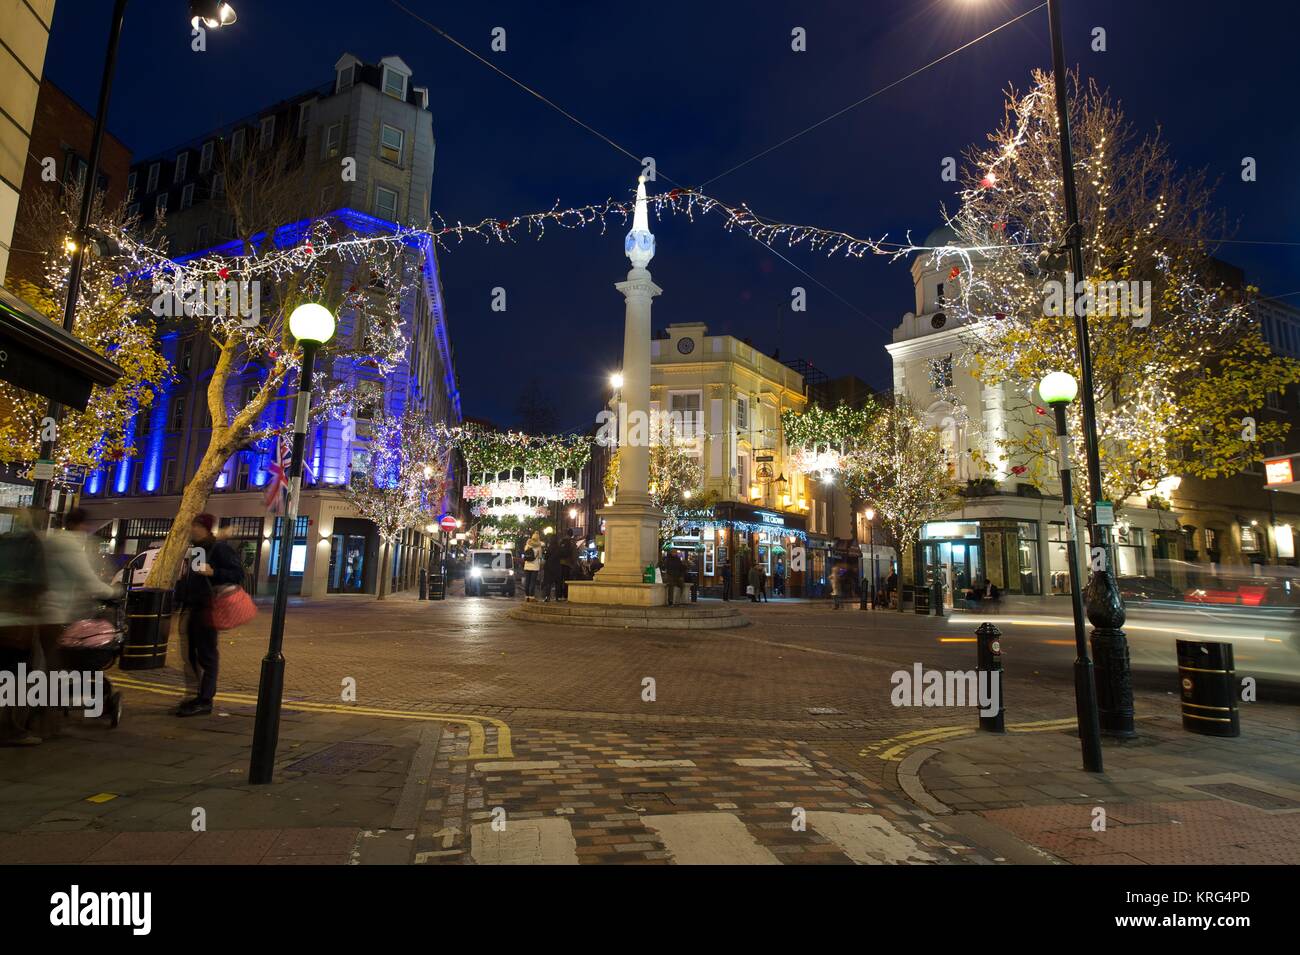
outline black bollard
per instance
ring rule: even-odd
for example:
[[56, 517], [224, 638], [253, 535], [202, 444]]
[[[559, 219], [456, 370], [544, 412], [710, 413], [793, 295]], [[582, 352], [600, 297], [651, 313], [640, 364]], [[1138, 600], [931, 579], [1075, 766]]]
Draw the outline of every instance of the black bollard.
[[421, 568], [419, 572], [419, 591], [418, 600], [424, 600], [428, 599], [428, 573], [426, 569]]
[[1002, 668], [1000, 638], [1000, 630], [992, 623], [984, 623], [976, 630], [977, 646], [977, 688], [979, 674], [988, 673], [987, 681], [990, 687], [997, 685], [997, 711], [991, 716], [979, 715], [979, 728], [987, 732], [1005, 733], [1005, 711], [1002, 694]]

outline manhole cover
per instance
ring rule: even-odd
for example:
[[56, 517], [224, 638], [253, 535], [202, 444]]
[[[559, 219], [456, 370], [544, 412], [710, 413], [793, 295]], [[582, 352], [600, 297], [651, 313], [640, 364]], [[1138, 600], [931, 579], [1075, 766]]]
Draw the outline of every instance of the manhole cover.
[[287, 766], [287, 770], [337, 775], [343, 775], [356, 770], [382, 755], [393, 749], [391, 745], [361, 742], [338, 742], [312, 755]]
[[650, 810], [665, 811], [673, 808], [673, 802], [667, 794], [662, 792], [624, 792], [625, 805], [638, 811], [646, 811]]
[[841, 713], [843, 711], [829, 707], [813, 707], [806, 710], [811, 715], [836, 715]]
[[1190, 785], [1189, 788], [1204, 792], [1221, 799], [1245, 804], [1262, 810], [1271, 811], [1296, 809], [1300, 808], [1300, 802], [1281, 796], [1242, 785], [1230, 783]]

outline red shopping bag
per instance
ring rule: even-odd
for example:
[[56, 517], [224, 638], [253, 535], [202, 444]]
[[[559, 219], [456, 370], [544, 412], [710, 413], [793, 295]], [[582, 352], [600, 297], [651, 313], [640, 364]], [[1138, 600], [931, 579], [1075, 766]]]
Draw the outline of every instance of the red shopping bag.
[[229, 630], [249, 622], [258, 613], [250, 595], [239, 585], [227, 585], [215, 588], [211, 606], [211, 621], [214, 628], [219, 631]]

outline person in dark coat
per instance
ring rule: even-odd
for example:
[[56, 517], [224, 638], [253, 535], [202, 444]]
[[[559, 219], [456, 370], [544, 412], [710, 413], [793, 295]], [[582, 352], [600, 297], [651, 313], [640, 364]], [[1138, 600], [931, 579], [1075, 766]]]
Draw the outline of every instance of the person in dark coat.
[[557, 602], [561, 600], [567, 601], [568, 591], [568, 581], [574, 579], [580, 579], [577, 545], [574, 539], [574, 531], [570, 527], [565, 538], [560, 542], [561, 568], [561, 576], [557, 592]]
[[[188, 610], [187, 637], [189, 662], [198, 679], [197, 696], [181, 703], [175, 714], [184, 717], [210, 714], [217, 687], [219, 667], [218, 632], [212, 624], [211, 609], [214, 588], [228, 584], [241, 585], [243, 578], [243, 566], [233, 548], [226, 541], [217, 539], [213, 533], [216, 521], [212, 514], [202, 512], [191, 523], [191, 538], [193, 546], [202, 552], [191, 556], [177, 585], [177, 601]], [[280, 557], [280, 573], [288, 572], [288, 565], [285, 554]]]
[[722, 598], [725, 602], [730, 600], [732, 585], [732, 569], [729, 561], [724, 560], [721, 564], [719, 571], [722, 583]]
[[563, 596], [563, 576], [564, 565], [560, 546], [553, 536], [548, 540], [543, 559], [543, 602], [549, 602], [552, 588], [554, 586], [557, 603]]
[[674, 551], [667, 554], [663, 561], [663, 570], [666, 587], [668, 606], [672, 606], [679, 590], [683, 587], [686, 573], [685, 566], [679, 554]]

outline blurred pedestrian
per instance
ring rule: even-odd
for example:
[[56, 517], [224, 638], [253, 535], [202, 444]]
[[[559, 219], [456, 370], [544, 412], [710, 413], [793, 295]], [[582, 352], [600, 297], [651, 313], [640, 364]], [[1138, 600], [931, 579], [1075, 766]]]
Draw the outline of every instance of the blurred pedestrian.
[[[25, 669], [32, 665], [40, 644], [39, 635], [42, 618], [42, 604], [48, 584], [43, 541], [35, 529], [45, 517], [40, 510], [24, 510], [15, 513], [11, 529], [0, 537], [0, 678], [17, 687], [20, 668]], [[28, 727], [33, 714], [27, 707], [16, 705], [0, 706], [0, 745], [28, 746], [39, 745], [43, 740]]]
[[[177, 586], [178, 602], [188, 610], [186, 630], [188, 660], [198, 679], [197, 696], [181, 703], [175, 714], [183, 717], [211, 714], [217, 686], [219, 667], [218, 633], [212, 623], [211, 610], [214, 587], [230, 584], [241, 585], [243, 578], [243, 567], [237, 555], [227, 542], [216, 537], [214, 531], [216, 520], [212, 514], [202, 512], [193, 520], [190, 530], [192, 546], [200, 551], [191, 557]], [[280, 555], [280, 573], [288, 572], [287, 555]]]
[[673, 606], [679, 590], [683, 587], [685, 576], [685, 566], [679, 554], [675, 551], [670, 551], [664, 558], [663, 567], [667, 596], [667, 606]]
[[573, 529], [569, 528], [566, 535], [560, 543], [561, 572], [559, 590], [557, 594], [557, 602], [562, 600], [567, 602], [568, 592], [568, 581], [579, 577], [577, 546], [574, 537]]
[[556, 602], [559, 602], [562, 592], [563, 560], [558, 542], [553, 535], [547, 539], [543, 554], [543, 574], [542, 578], [543, 602], [549, 602], [553, 588], [556, 595]]
[[831, 567], [828, 574], [830, 587], [833, 600], [833, 609], [836, 610], [840, 609], [843, 595], [844, 584], [843, 567], [838, 565]]
[[731, 597], [732, 581], [732, 569], [729, 561], [723, 560], [719, 569], [722, 585], [722, 600], [729, 601]]

